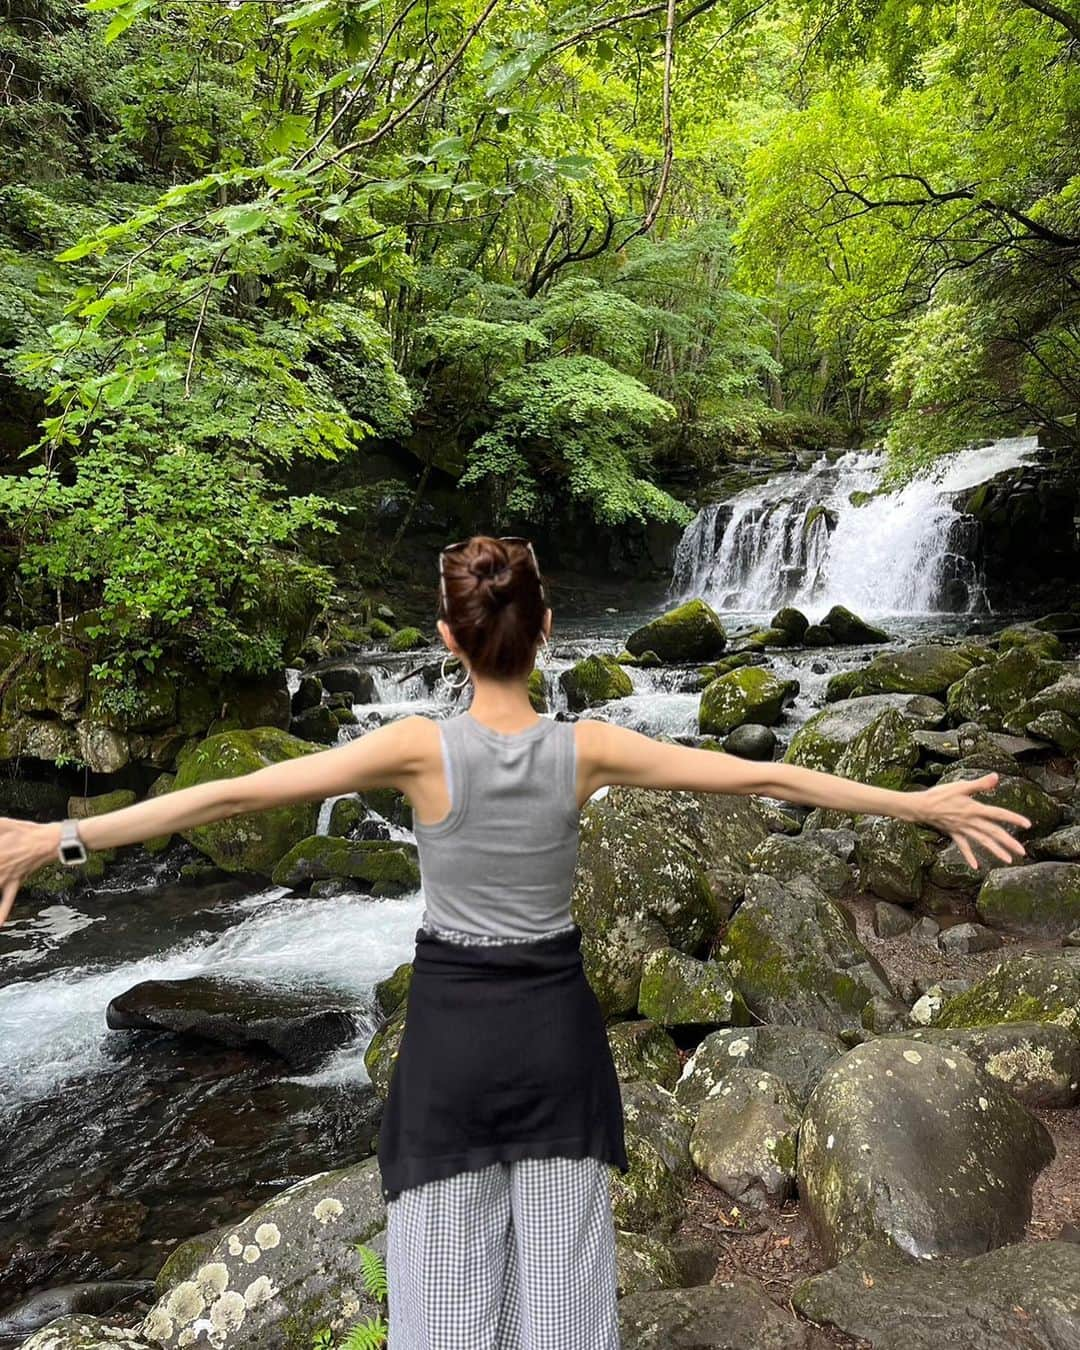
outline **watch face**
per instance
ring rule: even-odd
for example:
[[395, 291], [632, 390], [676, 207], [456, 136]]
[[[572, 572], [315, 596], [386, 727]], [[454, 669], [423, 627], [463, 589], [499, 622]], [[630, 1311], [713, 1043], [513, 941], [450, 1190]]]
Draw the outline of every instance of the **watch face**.
[[80, 845], [71, 843], [65, 843], [61, 849], [61, 856], [64, 861], [81, 861], [85, 860], [85, 854]]

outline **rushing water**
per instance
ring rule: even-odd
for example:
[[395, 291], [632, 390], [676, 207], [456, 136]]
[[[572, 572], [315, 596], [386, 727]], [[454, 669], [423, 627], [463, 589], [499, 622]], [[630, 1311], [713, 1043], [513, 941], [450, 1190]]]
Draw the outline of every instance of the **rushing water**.
[[[199, 857], [189, 845], [177, 842], [163, 858], [129, 850], [94, 891], [39, 906], [20, 897], [13, 919], [0, 930], [0, 1120], [6, 1143], [0, 1168], [0, 1310], [28, 1288], [87, 1278], [153, 1275], [176, 1239], [236, 1219], [275, 1190], [306, 1174], [369, 1156], [379, 1110], [361, 1056], [379, 1020], [372, 986], [410, 956], [424, 895], [377, 901], [359, 894], [305, 899], [251, 877], [181, 885], [180, 866]], [[874, 465], [849, 458], [736, 499], [732, 521], [718, 541], [707, 511], [689, 528], [680, 550], [673, 593], [702, 593], [718, 602], [736, 586], [740, 593], [720, 608], [730, 632], [763, 624], [777, 602], [814, 594], [819, 609], [836, 600], [879, 620], [900, 640], [971, 628], [969, 616], [898, 612], [929, 594], [925, 558], [949, 524], [941, 503], [972, 467], [958, 461], [946, 483], [860, 508], [844, 507], [847, 492], [873, 484]], [[104, 1011], [110, 999], [145, 979], [174, 979], [203, 974], [251, 979], [285, 990], [314, 990], [357, 1016], [358, 1037], [314, 1072], [297, 1075], [275, 1061], [157, 1033], [107, 1030]], [[433, 652], [364, 655], [375, 681], [375, 700], [354, 707], [358, 725], [342, 728], [343, 739], [412, 712], [441, 717], [460, 708], [463, 695], [431, 680]], [[694, 738], [699, 697], [693, 668], [627, 669], [634, 693], [589, 712], [650, 734]], [[666, 606], [644, 612], [557, 613], [545, 678], [551, 715], [567, 714], [558, 675], [589, 652], [618, 652], [630, 631]], [[780, 732], [782, 742], [819, 703], [829, 674], [858, 663], [876, 649], [845, 648], [770, 652], [773, 668], [800, 681], [801, 691]], [[821, 500], [833, 503], [837, 526], [780, 586], [786, 559], [800, 557], [794, 523]], [[1000, 462], [1017, 462], [1028, 448], [1015, 443], [994, 448]], [[412, 839], [411, 831], [382, 820], [385, 836]], [[323, 802], [317, 829], [325, 832], [334, 799]], [[291, 670], [287, 681], [294, 692], [301, 672]], [[983, 455], [982, 477], [995, 470]]]
[[675, 562], [672, 599], [701, 595], [723, 612], [735, 607], [765, 610], [789, 603], [818, 615], [836, 603], [881, 617], [986, 609], [986, 599], [977, 565], [977, 522], [957, 511], [953, 498], [1002, 470], [1031, 462], [1038, 448], [1037, 437], [1015, 437], [946, 458], [935, 472], [898, 491], [852, 502], [852, 496], [876, 491], [884, 463], [882, 455], [852, 452], [835, 459], [822, 455], [811, 467], [772, 477], [766, 484], [744, 490], [729, 501], [704, 507], [683, 535]]

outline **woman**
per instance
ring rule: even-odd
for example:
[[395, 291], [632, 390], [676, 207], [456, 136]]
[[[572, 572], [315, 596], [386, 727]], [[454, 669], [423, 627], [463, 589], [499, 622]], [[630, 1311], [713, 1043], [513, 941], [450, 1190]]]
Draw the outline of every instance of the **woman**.
[[[411, 715], [322, 752], [180, 791], [78, 822], [85, 847], [101, 850], [185, 830], [217, 819], [374, 787], [395, 787], [412, 802], [426, 906], [419, 928], [405, 1023], [379, 1135], [378, 1152], [386, 1205], [391, 1350], [617, 1350], [615, 1243], [608, 1185], [611, 1165], [627, 1170], [619, 1089], [598, 1002], [586, 980], [570, 904], [581, 806], [608, 784], [766, 796], [854, 813], [889, 815], [935, 827], [955, 840], [967, 864], [977, 869], [975, 844], [1006, 863], [1026, 852], [1004, 825], [1030, 826], [1026, 817], [973, 799], [997, 785], [997, 774], [910, 792], [882, 789], [804, 768], [670, 744], [600, 720], [557, 721], [534, 712], [526, 683], [553, 621], [534, 551], [527, 539], [475, 536], [441, 552], [438, 632], [473, 684], [470, 708], [444, 721]], [[62, 825], [0, 820], [0, 923], [6, 919], [26, 873], [57, 856]]]

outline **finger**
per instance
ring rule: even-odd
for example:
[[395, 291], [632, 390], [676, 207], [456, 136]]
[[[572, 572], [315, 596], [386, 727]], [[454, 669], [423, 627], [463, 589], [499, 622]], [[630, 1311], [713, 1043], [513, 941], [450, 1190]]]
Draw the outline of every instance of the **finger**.
[[958, 780], [952, 785], [959, 788], [969, 795], [977, 792], [990, 791], [998, 786], [1001, 776], [996, 772], [991, 772], [979, 778], [970, 780]]
[[988, 804], [982, 804], [983, 811], [988, 815], [998, 820], [1013, 824], [1025, 829], [1031, 828], [1032, 823], [1030, 819], [1022, 815], [1004, 808]]
[[0, 926], [6, 921], [12, 910], [20, 882], [16, 880], [5, 884], [0, 892]]
[[1027, 850], [1023, 842], [1006, 829], [992, 821], [980, 817], [971, 822], [972, 827], [983, 835], [992, 838], [1008, 850], [1011, 856], [1019, 857], [1026, 856]]
[[979, 864], [967, 841], [963, 835], [955, 832], [952, 836], [963, 858], [973, 870], [979, 871]]
[[969, 836], [980, 843], [989, 853], [1006, 863], [1012, 862], [1013, 856], [1000, 842], [986, 831], [973, 825], [968, 827]]

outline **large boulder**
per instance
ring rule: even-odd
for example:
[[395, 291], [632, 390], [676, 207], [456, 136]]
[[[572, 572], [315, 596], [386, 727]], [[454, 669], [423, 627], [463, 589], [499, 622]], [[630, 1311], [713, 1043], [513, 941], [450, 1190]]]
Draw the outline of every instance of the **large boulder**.
[[709, 683], [701, 693], [698, 720], [701, 734], [723, 736], [738, 726], [748, 723], [771, 725], [779, 721], [785, 704], [799, 691], [797, 681], [782, 679], [761, 666], [745, 666], [718, 677]]
[[0, 1315], [0, 1346], [22, 1341], [33, 1332], [61, 1318], [71, 1318], [81, 1314], [97, 1317], [116, 1317], [137, 1300], [154, 1295], [154, 1282], [146, 1280], [132, 1281], [102, 1280], [81, 1282], [51, 1287], [30, 1295]]
[[695, 598], [663, 614], [632, 632], [626, 639], [626, 649], [635, 657], [652, 650], [663, 662], [685, 664], [712, 660], [723, 652], [727, 639], [722, 623], [713, 609], [700, 598]]
[[308, 1177], [274, 1196], [225, 1234], [202, 1264], [159, 1299], [138, 1330], [150, 1345], [170, 1350], [192, 1345], [218, 1346], [230, 1350], [309, 1350], [315, 1333], [323, 1327], [337, 1335], [380, 1309], [365, 1289], [357, 1243], [368, 1243], [386, 1224], [377, 1159], [371, 1158], [356, 1165]]
[[723, 1028], [707, 1035], [686, 1061], [674, 1087], [674, 1094], [680, 1103], [693, 1109], [716, 1089], [722, 1087], [736, 1070], [762, 1071], [783, 1081], [800, 1107], [804, 1105], [824, 1071], [844, 1050], [844, 1045], [835, 1035], [810, 1028], [780, 1025], [742, 1028]]
[[997, 868], [986, 877], [979, 891], [976, 905], [979, 916], [985, 923], [1002, 930], [1031, 936], [1061, 938], [1080, 926], [1080, 863], [1047, 861]]
[[891, 709], [885, 711], [861, 730], [843, 751], [834, 769], [837, 775], [865, 784], [900, 789], [908, 783], [919, 753], [907, 719], [897, 711]]
[[607, 1027], [607, 1036], [617, 1074], [621, 1082], [644, 1078], [672, 1091], [679, 1078], [681, 1066], [678, 1048], [672, 1036], [661, 1026], [647, 1018], [638, 1018], [609, 1023]]
[[1064, 949], [1052, 955], [1025, 954], [1002, 961], [967, 990], [951, 997], [942, 1006], [934, 1025], [946, 1027], [988, 1026], [1006, 1022], [1047, 1022], [1080, 1032], [1080, 949]]
[[947, 1028], [936, 1026], [890, 1033], [963, 1053], [998, 1081], [1020, 1101], [1030, 1107], [1068, 1108], [1080, 1104], [1080, 1035], [1053, 1023], [1013, 1022], [996, 1025], [967, 1028]]
[[568, 708], [577, 711], [611, 700], [628, 696], [633, 693], [633, 684], [630, 677], [614, 657], [606, 654], [592, 654], [559, 675], [559, 682], [566, 695]]
[[[1073, 726], [1080, 722], [1080, 674], [1073, 666], [1073, 670], [1065, 670], [1032, 694], [1008, 719], [1008, 729], [1018, 732], [1029, 730], [1038, 719], [1055, 715], [1068, 719]], [[1060, 669], [1060, 663], [1046, 662], [1044, 670], [1056, 671]]]
[[813, 1328], [795, 1319], [765, 1295], [756, 1281], [740, 1275], [733, 1280], [704, 1284], [694, 1288], [657, 1290], [628, 1295], [619, 1301], [620, 1344], [623, 1350], [826, 1350], [828, 1342]]
[[885, 973], [858, 940], [841, 910], [812, 882], [802, 877], [783, 886], [772, 877], [757, 875], [747, 883], [745, 899], [726, 930], [718, 955], [726, 964], [750, 1011], [764, 1022], [792, 1023], [832, 1032], [859, 1025], [862, 1009], [874, 996], [894, 997]]
[[791, 1300], [796, 1310], [819, 1325], [835, 1327], [877, 1350], [942, 1350], [947, 1346], [972, 1350], [1066, 1350], [1080, 1344], [1080, 1244], [1062, 1241], [1012, 1244], [965, 1260], [917, 1261], [886, 1242], [869, 1241], [836, 1267], [799, 1284]]
[[1016, 715], [1037, 693], [1055, 680], [1060, 672], [1060, 663], [1048, 661], [1029, 648], [1020, 647], [1010, 650], [996, 660], [972, 668], [949, 689], [947, 699], [948, 710], [954, 722], [974, 721], [992, 730], [1000, 730], [1013, 723]]
[[745, 874], [749, 869], [749, 859], [754, 850], [768, 837], [770, 832], [761, 803], [748, 795], [641, 788], [615, 784], [602, 800], [609, 809], [623, 817], [642, 821], [663, 832], [691, 853], [703, 868], [720, 868]]
[[723, 964], [713, 959], [700, 960], [669, 946], [650, 952], [642, 962], [638, 1010], [642, 1015], [663, 1026], [746, 1025], [750, 1020], [748, 1011]]
[[[270, 877], [276, 864], [297, 842], [315, 833], [320, 805], [318, 801], [301, 801], [259, 811], [230, 816], [181, 831], [182, 836], [227, 872], [251, 871]], [[322, 752], [324, 747], [297, 738], [276, 727], [267, 726], [224, 732], [207, 737], [182, 758], [172, 785], [173, 791], [254, 772], [269, 765], [283, 763], [316, 751]]]
[[308, 1069], [356, 1036], [358, 1021], [354, 1008], [329, 1006], [325, 994], [281, 990], [252, 982], [203, 976], [181, 979], [143, 981], [111, 999], [106, 1009], [106, 1025], [111, 1029], [163, 1030], [228, 1046], [277, 1055], [295, 1069]]
[[797, 1140], [802, 1110], [784, 1081], [765, 1071], [743, 1067], [732, 1070], [721, 1083], [716, 1084], [699, 1105], [689, 1147], [694, 1166], [730, 1199], [744, 1208], [757, 1209], [789, 1199], [794, 1189]]
[[830, 1264], [853, 1252], [865, 1238], [884, 1236], [914, 1257], [969, 1256], [1021, 1238], [1031, 1213], [1031, 1187], [1040, 1170], [1055, 1156], [1050, 1132], [1011, 1095], [962, 1054], [913, 1040], [880, 1038], [854, 1048], [827, 1069], [809, 1101], [799, 1138], [798, 1184], [809, 1218]]
[[614, 809], [603, 799], [587, 805], [581, 815], [578, 862], [571, 902], [572, 915], [582, 930], [582, 954], [591, 985], [607, 1015], [633, 1012], [637, 1006], [642, 962], [647, 952], [670, 945], [693, 954], [716, 929], [720, 914], [702, 868], [692, 853], [671, 837], [671, 832]]
[[827, 702], [873, 694], [890, 693], [923, 694], [933, 696], [942, 695], [976, 665], [978, 655], [970, 646], [956, 646], [943, 643], [922, 643], [898, 651], [883, 653], [864, 666], [852, 671], [839, 672], [828, 680], [825, 696]]
[[830, 704], [807, 720], [793, 736], [784, 757], [785, 762], [833, 773], [844, 751], [858, 734], [888, 710], [895, 710], [913, 729], [929, 729], [938, 725], [946, 716], [945, 706], [935, 699], [922, 695], [880, 694], [840, 700]]
[[890, 638], [886, 631], [863, 620], [852, 611], [841, 605], [835, 605], [821, 618], [819, 626], [828, 632], [832, 639], [839, 644], [859, 644], [887, 642]]
[[829, 898], [839, 898], [850, 893], [854, 879], [853, 869], [838, 857], [833, 850], [815, 841], [812, 833], [797, 837], [774, 834], [762, 842], [749, 857], [751, 871], [769, 875], [784, 883], [802, 877], [810, 877]]
[[860, 818], [857, 828], [856, 856], [862, 888], [887, 901], [909, 905], [918, 900], [922, 892], [925, 873], [935, 856], [925, 832], [910, 822], [890, 817], [871, 816]]
[[673, 1094], [655, 1083], [640, 1079], [620, 1084], [629, 1171], [625, 1174], [613, 1169], [610, 1174], [613, 1213], [616, 1226], [627, 1231], [663, 1235], [673, 1233], [683, 1215], [685, 1197], [695, 1172], [688, 1148], [695, 1116], [676, 1101]]
[[965, 757], [942, 774], [938, 781], [942, 783], [965, 781], [984, 776], [988, 771], [999, 772], [999, 781], [995, 788], [978, 794], [979, 800], [1023, 815], [1031, 821], [1030, 831], [1034, 834], [1044, 834], [1054, 829], [1063, 818], [1063, 806], [1028, 778], [1017, 773], [1015, 762], [1004, 766], [977, 761], [980, 757]]

